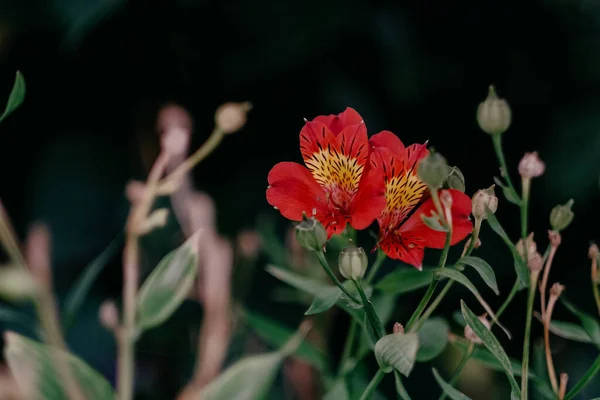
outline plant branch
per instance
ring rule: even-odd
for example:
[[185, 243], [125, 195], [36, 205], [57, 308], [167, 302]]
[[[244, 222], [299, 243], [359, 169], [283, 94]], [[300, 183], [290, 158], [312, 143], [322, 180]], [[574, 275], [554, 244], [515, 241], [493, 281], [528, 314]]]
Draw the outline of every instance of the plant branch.
[[377, 387], [383, 378], [385, 374], [382, 369], [379, 369], [372, 379], [363, 393], [360, 398], [360, 400], [367, 400], [371, 398], [375, 391]]
[[[452, 387], [457, 382], [463, 369], [469, 360], [474, 350], [474, 344], [470, 343], [468, 347], [464, 353], [451, 378], [449, 383]], [[439, 398], [439, 400], [443, 400], [447, 397], [447, 393], [445, 391]]]
[[530, 338], [531, 324], [533, 308], [538, 278], [539, 276], [539, 271], [532, 271], [531, 274], [530, 284], [527, 303], [526, 314], [526, 321], [523, 345], [522, 367], [521, 390], [521, 400], [527, 400], [528, 396], [528, 382], [529, 360]]
[[563, 400], [569, 400], [574, 398], [580, 390], [582, 390], [595, 376], [600, 370], [600, 355], [599, 355], [584, 375], [566, 395]]

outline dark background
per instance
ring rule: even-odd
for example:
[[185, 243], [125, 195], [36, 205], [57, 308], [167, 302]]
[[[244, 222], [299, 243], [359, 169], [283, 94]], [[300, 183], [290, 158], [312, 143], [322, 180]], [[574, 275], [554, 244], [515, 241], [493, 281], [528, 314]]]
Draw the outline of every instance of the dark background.
[[[258, 213], [274, 213], [264, 199], [267, 172], [277, 161], [300, 161], [297, 135], [305, 118], [340, 112], [349, 105], [361, 112], [371, 134], [389, 128], [408, 144], [427, 140], [465, 173], [468, 195], [492, 184], [498, 168], [489, 136], [479, 130], [474, 117], [477, 104], [486, 97], [488, 84], [495, 84], [499, 95], [510, 101], [514, 120], [504, 139], [507, 160], [513, 174], [524, 152], [537, 150], [548, 166], [545, 175], [533, 182], [531, 222], [541, 249], [547, 245], [548, 214], [553, 206], [573, 198], [576, 218], [565, 234], [550, 279], [567, 285], [566, 295], [590, 313], [594, 313], [587, 256], [589, 242], [598, 238], [600, 147], [600, 4], [596, 0], [412, 1], [354, 1], [48, 0], [1, 0], [0, 5], [0, 98], [8, 97], [16, 69], [22, 71], [28, 84], [25, 105], [0, 125], [0, 195], [20, 236], [34, 220], [49, 223], [54, 243], [53, 257], [58, 295], [63, 295], [82, 268], [122, 230], [128, 208], [123, 187], [130, 178], [144, 178], [158, 142], [154, 127], [158, 107], [171, 100], [185, 106], [195, 119], [194, 148], [204, 141], [212, 129], [214, 110], [225, 101], [251, 101], [254, 106], [244, 130], [227, 138], [220, 148], [194, 172], [197, 186], [215, 198], [221, 232], [232, 238], [240, 229], [254, 226]], [[97, 304], [109, 297], [118, 297], [121, 276], [118, 256], [97, 282], [83, 317], [69, 336], [71, 347], [112, 380], [113, 341], [96, 323]], [[162, 361], [163, 394], [168, 397], [184, 381], [189, 363], [173, 369], [185, 356], [186, 348], [159, 348], [170, 337], [166, 330], [147, 352], [142, 344], [139, 357]], [[502, 294], [507, 294], [515, 277], [509, 253], [488, 227], [483, 228], [481, 254], [494, 266]], [[575, 380], [595, 356], [588, 347], [570, 344], [557, 355], [557, 370], [567, 370]], [[520, 293], [503, 318], [517, 339], [522, 336], [524, 293]], [[274, 284], [259, 267], [249, 303], [267, 311], [271, 309], [263, 287]], [[502, 198], [497, 215], [511, 237], [518, 238], [518, 209]], [[432, 382], [427, 367], [421, 366], [408, 384], [409, 392]], [[446, 315], [459, 308], [458, 301], [469, 294], [455, 289], [438, 311]], [[172, 324], [198, 321], [197, 306], [187, 304]], [[520, 358], [520, 339], [505, 343], [509, 355]], [[412, 311], [421, 293], [406, 297], [402, 304]], [[504, 299], [481, 289], [494, 309]], [[587, 399], [600, 394], [599, 384], [581, 397]], [[571, 318], [559, 305], [556, 318]], [[540, 336], [539, 325], [534, 322], [534, 336]], [[340, 336], [346, 321], [340, 318]], [[281, 230], [287, 223], [278, 217]]]

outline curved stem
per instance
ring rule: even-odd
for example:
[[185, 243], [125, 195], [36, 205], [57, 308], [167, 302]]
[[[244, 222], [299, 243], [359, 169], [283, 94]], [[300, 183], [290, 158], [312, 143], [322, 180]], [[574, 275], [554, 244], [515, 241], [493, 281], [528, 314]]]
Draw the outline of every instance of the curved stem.
[[362, 300], [363, 307], [369, 321], [378, 339], [384, 336], [386, 333], [382, 323], [371, 302], [368, 299], [363, 289], [361, 283], [357, 280], [353, 281]]
[[527, 400], [528, 396], [528, 382], [529, 360], [530, 338], [531, 325], [533, 306], [536, 292], [538, 276], [539, 276], [539, 271], [532, 271], [531, 274], [526, 313], [526, 321], [524, 339], [522, 362], [521, 394], [521, 400]]
[[[511, 302], [518, 291], [519, 289], [520, 283], [518, 278], [517, 278], [509, 294], [506, 299], [500, 307], [496, 313], [496, 317], [499, 321], [499, 319], [502, 314], [506, 309]], [[495, 323], [496, 322], [492, 319], [491, 323], [492, 327]]]
[[[473, 352], [474, 348], [474, 344], [470, 343], [467, 349], [464, 353], [455, 370], [452, 377], [449, 382], [452, 387], [458, 380], [463, 369], [470, 358]], [[445, 391], [439, 398], [439, 400], [443, 400], [446, 398], [447, 394]]]
[[550, 251], [544, 267], [543, 275], [539, 290], [540, 290], [540, 296], [542, 316], [546, 313], [546, 291], [549, 274], [553, 261], [554, 256], [557, 250], [558, 246], [551, 245]]
[[379, 369], [375, 375], [369, 383], [367, 387], [363, 393], [360, 398], [360, 400], [367, 400], [371, 398], [382, 379], [385, 374], [382, 369]]
[[[521, 237], [523, 240], [524, 245], [526, 242], [528, 227], [528, 205], [530, 189], [531, 179], [529, 178], [522, 178], [522, 187], [521, 212]], [[525, 263], [531, 255], [527, 255], [527, 247], [525, 244], [523, 247], [525, 255]]]
[[335, 275], [333, 272], [326, 259], [324, 252], [322, 250], [316, 252], [318, 259], [325, 271], [331, 279], [349, 299], [357, 304], [362, 304], [360, 300], [347, 290]]
[[595, 376], [600, 370], [600, 354], [594, 362], [586, 372], [585, 374], [567, 394], [564, 398], [564, 400], [569, 400], [575, 397], [579, 391], [583, 389]]
[[378, 248], [377, 257], [365, 279], [365, 281], [368, 285], [372, 281], [385, 260], [386, 258], [386, 254], [380, 249], [379, 250]]
[[598, 276], [597, 278], [598, 262], [597, 257], [593, 257], [591, 263], [591, 275], [592, 289], [599, 316], [600, 314], [600, 293], [598, 287]]
[[509, 174], [508, 171], [506, 161], [503, 153], [502, 146], [502, 134], [496, 134], [492, 136], [495, 151], [500, 165], [501, 173], [507, 184], [510, 189], [518, 199], [518, 196]]
[[470, 239], [469, 245], [465, 252], [462, 256], [469, 256], [472, 252], [474, 249], [479, 236], [482, 221], [483, 220], [479, 218], [475, 220], [474, 228]]

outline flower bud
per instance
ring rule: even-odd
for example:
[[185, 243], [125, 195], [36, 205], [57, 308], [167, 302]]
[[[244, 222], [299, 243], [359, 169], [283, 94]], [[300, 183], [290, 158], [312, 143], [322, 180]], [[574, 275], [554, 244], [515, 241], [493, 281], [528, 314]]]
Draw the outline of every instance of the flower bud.
[[[524, 246], [523, 239], [519, 240], [516, 245], [516, 248], [520, 256], [525, 260], [532, 257], [532, 255], [536, 253], [537, 247], [536, 243], [533, 238], [534, 234], [532, 231], [527, 237]], [[524, 253], [526, 249], [526, 254]]]
[[103, 327], [109, 330], [113, 331], [117, 329], [119, 324], [118, 317], [118, 311], [114, 302], [110, 301], [105, 301], [101, 306], [99, 312], [99, 319]]
[[218, 108], [215, 114], [215, 123], [224, 133], [229, 134], [233, 133], [241, 129], [245, 125], [247, 117], [247, 113], [251, 108], [251, 104], [247, 102], [243, 103], [234, 103], [230, 102], [222, 105]]
[[356, 280], [362, 279], [366, 271], [368, 264], [368, 258], [363, 248], [355, 246], [351, 239], [348, 246], [340, 252], [338, 264], [339, 271], [344, 278]]
[[446, 180], [450, 172], [450, 169], [444, 157], [438, 153], [431, 153], [420, 161], [418, 165], [418, 177], [431, 188], [439, 188]]
[[533, 178], [541, 176], [545, 170], [545, 164], [539, 157], [538, 152], [533, 152], [529, 153], [526, 153], [519, 163], [518, 168], [519, 174], [524, 178]]
[[477, 111], [477, 121], [481, 129], [485, 132], [491, 135], [500, 134], [504, 132], [509, 128], [511, 121], [511, 110], [506, 100], [500, 98], [496, 95], [494, 86], [492, 84], [489, 88], [488, 96], [483, 102], [479, 104]]
[[539, 272], [542, 270], [543, 266], [543, 258], [540, 253], [536, 252], [531, 256], [529, 258], [527, 264], [527, 266], [531, 272]]
[[566, 204], [562, 205], [558, 205], [553, 208], [550, 215], [550, 223], [552, 227], [555, 231], [559, 232], [567, 228], [570, 224], [573, 219], [574, 215], [572, 208], [574, 202], [571, 198]]
[[588, 257], [591, 259], [598, 259], [600, 254], [600, 250], [597, 244], [593, 243], [592, 243], [589, 248], [588, 253]]
[[321, 251], [327, 242], [327, 233], [325, 229], [318, 220], [313, 217], [308, 218], [303, 214], [303, 221], [299, 224], [295, 226], [296, 238], [301, 245], [310, 250]]
[[548, 237], [551, 245], [555, 247], [556, 247], [560, 246], [562, 239], [562, 238], [559, 232], [553, 230], [549, 230], [548, 233]]
[[395, 334], [399, 333], [402, 334], [405, 332], [404, 328], [402, 324], [398, 322], [395, 322], [393, 326], [393, 333]]
[[[464, 331], [464, 335], [466, 339], [475, 344], [482, 344], [481, 340], [472, 329], [469, 325], [466, 325]], [[488, 315], [486, 314], [482, 315], [477, 318], [489, 329], [491, 328], [491, 324], [486, 317]]]
[[565, 289], [565, 286], [557, 282], [558, 283], [554, 283], [550, 289], [550, 294], [553, 298], [554, 297], [558, 298]]
[[495, 195], [494, 189], [496, 185], [493, 185], [486, 189], [478, 190], [475, 194], [472, 199], [472, 213], [475, 219], [483, 220], [487, 218], [486, 208], [490, 210], [493, 214], [496, 212], [498, 204], [498, 199]]

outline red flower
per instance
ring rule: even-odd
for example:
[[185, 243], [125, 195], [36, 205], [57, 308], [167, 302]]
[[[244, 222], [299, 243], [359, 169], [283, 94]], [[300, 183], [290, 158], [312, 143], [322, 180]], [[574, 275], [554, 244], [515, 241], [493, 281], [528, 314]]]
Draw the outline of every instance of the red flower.
[[370, 152], [366, 128], [361, 116], [352, 108], [348, 108], [339, 115], [320, 116], [311, 121], [306, 122], [300, 133], [300, 149], [307, 168], [295, 162], [282, 162], [274, 166], [268, 176], [269, 187], [266, 192], [268, 203], [279, 209], [282, 215], [290, 220], [301, 221], [303, 211], [308, 215], [314, 215], [325, 227], [329, 236], [343, 232], [347, 223], [358, 230], [367, 228], [381, 212], [385, 206], [383, 177], [381, 169], [370, 169], [368, 163]]
[[[416, 144], [405, 147], [398, 137], [387, 130], [373, 136], [369, 141], [372, 148], [371, 164], [374, 169], [380, 169], [384, 172], [386, 207], [378, 219], [380, 230], [378, 246], [391, 258], [397, 259], [421, 269], [425, 248], [444, 248], [446, 233], [434, 230], [426, 226], [421, 219], [421, 214], [431, 215], [435, 208], [434, 204], [428, 193], [427, 186], [417, 177], [417, 162], [429, 154], [425, 144]], [[453, 226], [452, 245], [464, 239], [472, 230], [472, 224], [468, 217], [471, 211], [471, 199], [460, 191], [449, 189], [453, 199], [452, 206]], [[409, 215], [418, 206], [415, 211]]]

